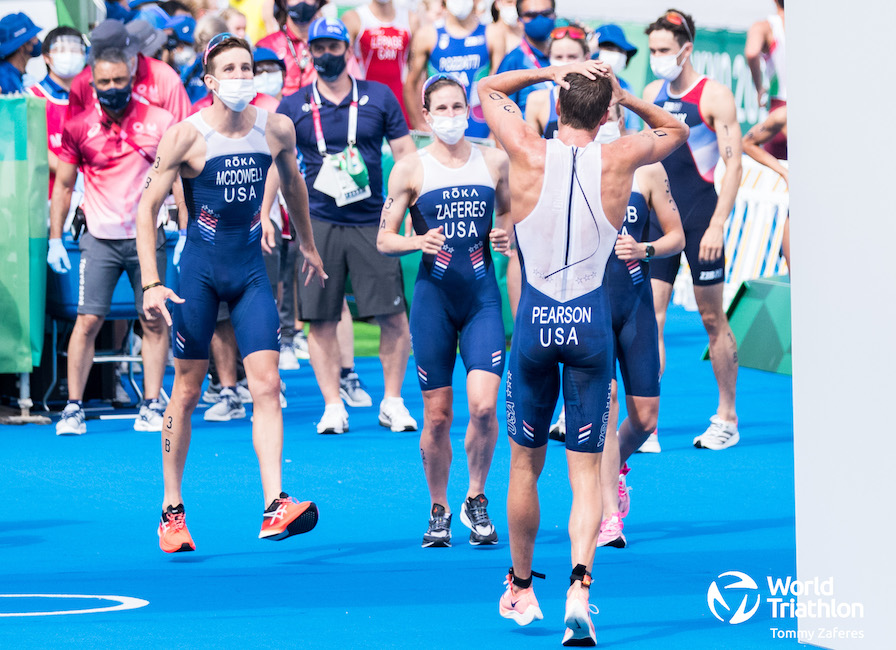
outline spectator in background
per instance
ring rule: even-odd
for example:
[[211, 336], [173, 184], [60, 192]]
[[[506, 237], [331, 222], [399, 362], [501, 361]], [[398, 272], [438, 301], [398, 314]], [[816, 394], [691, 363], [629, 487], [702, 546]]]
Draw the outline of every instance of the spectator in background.
[[361, 69], [361, 78], [382, 83], [388, 86], [399, 101], [406, 120], [410, 124], [407, 111], [404, 104], [403, 91], [406, 76], [411, 34], [417, 31], [419, 22], [415, 14], [411, 14], [406, 8], [396, 8], [392, 0], [375, 0], [345, 13], [342, 19], [348, 30], [353, 44], [353, 51]]
[[523, 37], [523, 28], [519, 20], [516, 4], [516, 0], [494, 0], [491, 7], [491, 12], [492, 20], [503, 34], [505, 42], [504, 52], [509, 52], [519, 46]]
[[186, 16], [193, 17], [193, 10], [186, 4], [177, 0], [167, 0], [158, 4], [166, 13], [171, 19], [179, 16]]
[[116, 0], [118, 1], [105, 0], [106, 16], [107, 19], [114, 19], [126, 23], [127, 23], [135, 18], [137, 12], [129, 9], [128, 4], [126, 0]]
[[168, 36], [164, 30], [156, 28], [148, 22], [142, 19], [135, 19], [126, 25], [126, 29], [131, 38], [132, 44], [141, 55], [151, 58], [160, 58], [162, 53], [162, 49], [166, 44]]
[[[67, 273], [70, 267], [68, 255], [61, 241], [63, 222], [69, 210], [73, 188], [80, 167], [85, 179], [84, 211], [88, 230], [80, 236], [79, 302], [78, 314], [68, 346], [68, 402], [56, 427], [57, 435], [83, 433], [87, 430], [81, 401], [94, 354], [95, 339], [110, 308], [112, 293], [123, 270], [127, 273], [135, 294], [135, 304], [143, 330], [144, 401], [134, 424], [136, 431], [161, 431], [164, 405], [158, 400], [167, 360], [169, 335], [164, 321], [146, 319], [143, 313], [142, 285], [136, 249], [136, 214], [146, 175], [154, 160], [160, 138], [176, 119], [166, 110], [137, 99], [132, 90], [134, 79], [134, 53], [107, 45], [101, 49], [93, 49], [90, 54], [91, 78], [99, 103], [99, 110], [83, 111], [65, 124], [51, 205], [48, 263], [56, 273]], [[166, 236], [160, 226], [156, 234], [156, 257], [163, 274], [166, 260]]]
[[192, 16], [180, 16], [173, 17], [169, 26], [171, 33], [167, 40], [166, 49], [170, 55], [169, 63], [179, 74], [193, 64], [198, 54], [193, 47], [196, 22]]
[[[230, 17], [223, 14], [230, 11], [240, 12], [245, 18], [244, 29], [250, 43], [257, 44], [263, 37], [280, 29], [280, 25], [276, 17], [276, 5], [275, 0], [231, 0], [229, 7], [222, 12], [221, 17], [230, 24]], [[230, 32], [236, 34], [232, 28]]]
[[443, 23], [446, 13], [444, 0], [421, 0], [418, 12], [421, 24], [426, 24], [433, 25]]
[[299, 0], [293, 4], [287, 4], [289, 0], [276, 0], [277, 15], [280, 26], [279, 30], [269, 34], [257, 42], [257, 46], [272, 50], [281, 59], [286, 62], [286, 73], [283, 92], [284, 96], [289, 96], [301, 87], [309, 84], [316, 79], [316, 74], [307, 42], [309, 26], [319, 13], [328, 0]]
[[382, 142], [387, 139], [396, 162], [415, 150], [396, 98], [383, 84], [351, 78], [346, 68], [350, 55], [348, 31], [340, 21], [320, 19], [312, 24], [308, 37], [319, 80], [284, 98], [277, 112], [290, 116], [296, 128], [297, 144], [305, 163], [314, 238], [322, 254], [329, 279], [324, 289], [313, 283], [300, 286], [302, 318], [311, 322], [309, 340], [312, 365], [327, 408], [317, 426], [318, 433], [342, 433], [348, 430], [348, 416], [340, 395], [340, 358], [337, 327], [343, 309], [346, 278], [351, 278], [360, 317], [375, 317], [381, 329], [380, 358], [383, 366], [385, 389], [378, 422], [394, 431], [413, 431], [418, 427], [399, 397], [411, 348], [399, 261], [382, 257], [376, 250], [377, 227], [383, 203]]
[[[769, 15], [766, 19], [753, 24], [748, 31], [744, 54], [750, 68], [759, 101], [760, 107], [773, 111], [786, 104], [785, 43], [784, 0], [775, 0], [776, 13]], [[763, 145], [770, 154], [779, 159], [787, 160], [787, 140], [785, 131], [779, 131], [774, 137]], [[760, 61], [765, 61], [765, 70], [769, 85], [765, 88]]]
[[25, 13], [15, 13], [4, 16], [0, 21], [0, 94], [24, 93], [25, 89], [23, 79], [27, 63], [30, 59], [41, 55], [41, 43], [37, 36], [42, 29], [35, 25]]
[[158, 3], [152, 2], [144, 2], [136, 5], [137, 12], [132, 20], [143, 20], [149, 23], [157, 29], [164, 30], [169, 22], [171, 17]]
[[[132, 84], [133, 92], [152, 105], [163, 108], [173, 115], [176, 121], [180, 121], [190, 113], [190, 101], [177, 73], [167, 65], [156, 59], [147, 57], [141, 53], [136, 53], [136, 66]], [[95, 57], [107, 47], [134, 52], [131, 43], [131, 35], [121, 22], [114, 20], [105, 20], [94, 28], [90, 35], [91, 51]], [[91, 82], [91, 71], [87, 69], [76, 76], [72, 83], [67, 118], [75, 117], [82, 111], [93, 107], [97, 101]]]
[[220, 13], [219, 17], [226, 22], [228, 32], [251, 43], [252, 41], [247, 38], [247, 18], [245, 14], [231, 5]]
[[[524, 34], [519, 46], [508, 53], [501, 62], [497, 73], [515, 70], [540, 68], [549, 66], [548, 49], [551, 34], [556, 24], [555, 0], [517, 0], [517, 9]], [[525, 114], [527, 97], [530, 93], [539, 89], [546, 89], [551, 87], [548, 82], [525, 87], [513, 94], [510, 99], [516, 103], [522, 113]]]
[[49, 193], [51, 197], [59, 160], [58, 156], [61, 150], [63, 129], [72, 79], [85, 68], [86, 60], [86, 49], [82, 34], [73, 27], [56, 27], [49, 32], [43, 42], [41, 51], [49, 72], [42, 81], [28, 89], [28, 93], [46, 100], [48, 148], [48, 159], [50, 176]]
[[212, 15], [206, 15], [198, 20], [194, 33], [193, 48], [196, 54], [192, 64], [181, 70], [181, 80], [188, 96], [189, 101], [194, 104], [208, 95], [208, 89], [204, 82], [203, 66], [200, 54], [204, 52], [209, 41], [216, 35], [227, 31], [227, 26], [222, 19]]
[[[610, 23], [599, 26], [594, 33], [597, 46], [596, 50], [592, 57], [608, 63], [612, 68], [622, 88], [630, 92], [633, 88], [620, 76], [637, 52], [637, 48], [627, 40], [623, 31], [618, 25]], [[627, 109], [624, 113], [625, 117], [625, 128], [630, 132], [640, 131], [641, 123], [640, 118], [633, 112]]]
[[413, 128], [422, 131], [431, 131], [422, 113], [422, 85], [426, 77], [438, 73], [455, 73], [466, 85], [465, 89], [470, 103], [470, 120], [465, 135], [469, 137], [486, 138], [490, 132], [481, 111], [477, 87], [478, 81], [496, 69], [504, 54], [504, 39], [497, 26], [482, 24], [474, 11], [474, 0], [445, 0], [445, 24], [423, 26], [412, 37], [409, 70], [404, 89], [404, 103]]

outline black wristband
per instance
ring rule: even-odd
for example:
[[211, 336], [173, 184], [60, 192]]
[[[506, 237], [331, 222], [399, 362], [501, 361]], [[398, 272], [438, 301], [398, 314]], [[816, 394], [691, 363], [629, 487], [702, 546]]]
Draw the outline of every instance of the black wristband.
[[160, 286], [163, 286], [163, 282], [159, 281], [158, 281], [151, 283], [142, 287], [143, 292], [144, 292], [152, 288]]

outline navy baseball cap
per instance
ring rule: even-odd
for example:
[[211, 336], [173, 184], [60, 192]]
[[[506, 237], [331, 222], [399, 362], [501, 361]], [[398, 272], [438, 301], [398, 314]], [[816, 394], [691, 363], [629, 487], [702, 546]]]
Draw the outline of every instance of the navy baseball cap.
[[627, 40], [623, 31], [617, 24], [604, 24], [594, 30], [598, 36], [598, 46], [605, 44], [611, 44], [620, 48], [626, 52], [629, 57], [634, 56], [639, 50]]
[[171, 18], [168, 24], [168, 28], [172, 29], [174, 35], [181, 43], [194, 44], [194, 33], [196, 25], [196, 21], [192, 16], [182, 15], [178, 15]]
[[96, 55], [107, 49], [119, 49], [123, 51], [129, 56], [134, 56], [140, 47], [120, 20], [108, 19], [100, 23], [90, 32], [89, 37], [91, 47], [88, 56], [88, 61], [92, 64]]
[[41, 28], [35, 25], [25, 13], [20, 13], [9, 14], [0, 19], [0, 59], [4, 59], [9, 56], [40, 33]]
[[349, 35], [346, 27], [343, 22], [337, 19], [322, 18], [313, 22], [309, 28], [308, 39], [309, 43], [315, 40], [327, 38], [342, 41], [346, 43], [350, 43]]
[[283, 59], [279, 58], [274, 51], [263, 47], [257, 47], [253, 53], [253, 59], [255, 64], [266, 62], [272, 62], [276, 63], [285, 71], [286, 67]]

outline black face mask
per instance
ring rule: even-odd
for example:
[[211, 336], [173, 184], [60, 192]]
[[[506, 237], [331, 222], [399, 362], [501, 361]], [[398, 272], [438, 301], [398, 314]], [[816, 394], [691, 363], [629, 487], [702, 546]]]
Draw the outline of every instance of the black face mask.
[[125, 88], [112, 88], [104, 91], [96, 90], [96, 94], [99, 102], [103, 108], [112, 113], [118, 113], [125, 109], [129, 102], [132, 94], [131, 82]]
[[344, 55], [336, 55], [328, 52], [320, 56], [313, 58], [314, 66], [320, 77], [327, 81], [332, 81], [339, 77], [345, 69], [347, 63]]
[[318, 10], [318, 3], [308, 4], [302, 2], [288, 7], [287, 12], [291, 19], [298, 24], [309, 24]]
[[34, 58], [40, 56], [41, 54], [42, 43], [39, 39], [33, 46], [30, 54], [30, 58]]
[[165, 45], [165, 49], [171, 51], [175, 50], [179, 44], [179, 40], [173, 35], [168, 35], [167, 40]]

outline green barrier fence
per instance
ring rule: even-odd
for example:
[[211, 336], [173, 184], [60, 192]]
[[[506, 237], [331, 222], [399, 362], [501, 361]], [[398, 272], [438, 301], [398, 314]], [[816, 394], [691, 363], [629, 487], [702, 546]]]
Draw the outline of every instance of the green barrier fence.
[[32, 97], [0, 97], [0, 222], [4, 236], [0, 238], [0, 348], [0, 373], [31, 372], [33, 367], [40, 364], [43, 343], [48, 213], [47, 191], [49, 180], [45, 100]]

